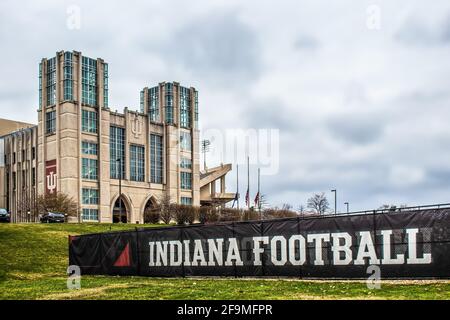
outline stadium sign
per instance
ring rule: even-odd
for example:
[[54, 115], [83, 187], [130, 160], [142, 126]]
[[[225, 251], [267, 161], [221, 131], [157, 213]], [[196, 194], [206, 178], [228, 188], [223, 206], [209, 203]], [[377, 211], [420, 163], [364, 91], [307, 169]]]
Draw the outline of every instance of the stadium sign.
[[[325, 264], [322, 252], [324, 248], [324, 243], [331, 243], [331, 247], [332, 265], [347, 265], [384, 264], [388, 265], [403, 264], [430, 264], [432, 260], [431, 253], [421, 253], [419, 258], [417, 250], [417, 237], [419, 228], [405, 229], [407, 241], [407, 250], [396, 254], [392, 252], [391, 240], [394, 230], [381, 230], [382, 240], [382, 259], [378, 258], [370, 231], [360, 231], [356, 237], [346, 232], [328, 233], [312, 233], [305, 236], [299, 234], [293, 235], [288, 238], [281, 235], [271, 237], [267, 236], [251, 237], [253, 259], [251, 263], [256, 266], [262, 266], [262, 257], [265, 251], [265, 246], [271, 246], [270, 262], [275, 266], [284, 266], [288, 264], [295, 266], [304, 265], [306, 261], [307, 243], [311, 243], [315, 252], [314, 259], [310, 264], [321, 266]], [[180, 266], [244, 266], [240, 252], [237, 238], [217, 239], [198, 239], [192, 240], [153, 241], [149, 241], [149, 267]], [[355, 260], [352, 253], [352, 238], [359, 238], [357, 254]], [[202, 244], [206, 242], [206, 249]], [[192, 255], [190, 251], [193, 247]]]
[[137, 228], [133, 231], [104, 233], [70, 237], [69, 254], [69, 264], [79, 266], [83, 274], [135, 275], [164, 277], [199, 276], [283, 276], [317, 278], [366, 278], [369, 266], [378, 265], [382, 278], [450, 278], [450, 209], [419, 210], [404, 212], [361, 214], [286, 219], [159, 228]]

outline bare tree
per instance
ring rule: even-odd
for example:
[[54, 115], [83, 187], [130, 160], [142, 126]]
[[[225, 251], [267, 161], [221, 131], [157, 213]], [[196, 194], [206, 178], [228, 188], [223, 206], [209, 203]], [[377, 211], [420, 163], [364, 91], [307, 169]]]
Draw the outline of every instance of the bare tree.
[[73, 198], [68, 195], [64, 193], [58, 192], [58, 193], [43, 195], [39, 195], [36, 200], [37, 204], [37, 211], [41, 214], [48, 212], [57, 212], [67, 214], [67, 216], [76, 217], [78, 213], [78, 204]]
[[265, 194], [261, 194], [259, 197], [258, 205], [258, 209], [263, 210], [268, 207], [269, 207], [269, 204], [267, 199], [267, 195]]
[[304, 215], [306, 212], [305, 206], [302, 204], [301, 203], [298, 207], [297, 211], [298, 211], [300, 215]]
[[163, 193], [163, 194], [159, 200], [160, 213], [160, 217], [162, 221], [166, 224], [169, 224], [174, 217], [173, 206], [173, 204], [169, 192], [168, 192]]
[[317, 213], [317, 214], [322, 215], [329, 209], [329, 203], [324, 193], [323, 192], [319, 194], [315, 194], [310, 198], [308, 199], [307, 203], [307, 207], [311, 209]]
[[144, 223], [147, 223], [156, 224], [160, 222], [160, 208], [157, 206], [153, 206], [151, 207], [146, 207], [144, 210]]

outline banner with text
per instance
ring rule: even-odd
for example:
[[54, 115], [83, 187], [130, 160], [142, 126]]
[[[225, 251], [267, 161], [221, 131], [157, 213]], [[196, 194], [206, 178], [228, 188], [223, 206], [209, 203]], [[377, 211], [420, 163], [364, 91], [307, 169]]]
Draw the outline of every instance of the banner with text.
[[135, 275], [160, 277], [209, 276], [284, 276], [314, 278], [367, 278], [370, 266], [379, 266], [380, 278], [410, 278], [425, 277], [450, 278], [450, 208], [401, 212], [279, 219], [273, 220], [157, 228], [137, 228], [133, 231], [96, 234], [69, 237], [69, 264], [79, 266], [82, 274]]

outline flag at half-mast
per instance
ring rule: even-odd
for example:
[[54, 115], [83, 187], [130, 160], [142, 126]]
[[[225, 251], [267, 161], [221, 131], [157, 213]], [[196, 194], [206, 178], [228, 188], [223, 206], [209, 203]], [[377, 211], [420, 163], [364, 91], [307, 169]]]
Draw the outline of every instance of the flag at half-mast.
[[255, 206], [258, 206], [259, 202], [259, 198], [260, 194], [259, 196], [259, 191], [258, 191], [255, 197], [254, 202]]
[[247, 189], [245, 200], [246, 201], [246, 205], [249, 206], [250, 199], [249, 198], [249, 189]]

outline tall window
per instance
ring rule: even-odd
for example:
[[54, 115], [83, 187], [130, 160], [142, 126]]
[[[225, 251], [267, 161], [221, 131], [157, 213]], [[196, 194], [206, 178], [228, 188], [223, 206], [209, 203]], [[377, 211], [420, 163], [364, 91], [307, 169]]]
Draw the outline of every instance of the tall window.
[[99, 203], [99, 192], [97, 189], [83, 188], [82, 191], [82, 202], [83, 204], [94, 205]]
[[190, 158], [182, 157], [181, 156], [180, 166], [181, 168], [186, 169], [192, 169], [192, 162]]
[[39, 66], [39, 110], [43, 109], [42, 108], [42, 63], [40, 63]]
[[94, 159], [90, 159], [84, 158], [82, 160], [82, 177], [83, 179], [96, 180], [98, 179], [98, 161]]
[[[121, 174], [121, 178], [124, 179], [125, 177], [125, 129], [120, 127], [112, 126], [110, 128], [110, 178], [115, 179], [119, 179]], [[117, 161], [119, 159], [122, 161]]]
[[103, 90], [104, 96], [104, 107], [107, 108], [108, 106], [109, 101], [108, 98], [108, 83], [109, 79], [108, 72], [108, 64], [104, 63], [104, 70], [103, 74], [104, 86]]
[[150, 120], [153, 121], [159, 121], [159, 87], [153, 87], [148, 90], [148, 101], [150, 116]]
[[165, 120], [167, 124], [172, 124], [174, 123], [173, 112], [173, 84], [168, 82], [165, 86]]
[[141, 113], [144, 113], [144, 91], [143, 89], [140, 93], [140, 109]]
[[97, 128], [98, 121], [97, 119], [98, 115], [96, 111], [91, 111], [83, 110], [82, 113], [82, 131], [92, 133], [97, 133], [98, 129]]
[[47, 105], [54, 105], [56, 102], [56, 59], [55, 57], [48, 60], [47, 59], [46, 78], [47, 80], [46, 85], [46, 89]]
[[84, 221], [98, 221], [98, 209], [89, 209], [83, 208], [82, 215], [83, 222]]
[[47, 134], [51, 134], [56, 132], [56, 111], [51, 111], [46, 113], [46, 132]]
[[163, 149], [162, 136], [158, 135], [151, 134], [150, 137], [150, 148], [151, 146], [150, 155], [151, 181], [151, 183], [156, 183], [161, 184], [163, 180]]
[[72, 62], [72, 53], [70, 52], [65, 52], [64, 55], [63, 80], [64, 96], [64, 100], [72, 100], [73, 98], [73, 80], [72, 75], [73, 71]]
[[194, 110], [194, 114], [195, 128], [198, 128], [198, 119], [199, 121], [198, 116], [198, 91], [195, 91], [195, 95]]
[[188, 197], [181, 197], [181, 204], [184, 205], [192, 205], [192, 198]]
[[188, 132], [181, 132], [180, 135], [180, 141], [181, 149], [185, 151], [191, 151], [191, 134]]
[[82, 153], [88, 155], [97, 155], [98, 153], [98, 145], [95, 143], [84, 141], [82, 143]]
[[143, 182], [145, 179], [145, 150], [143, 146], [134, 145], [130, 145], [130, 180], [135, 181]]
[[86, 57], [82, 57], [82, 103], [93, 106], [97, 106], [97, 61], [93, 59]]
[[27, 185], [27, 181], [26, 170], [22, 170], [22, 182], [21, 180], [22, 185], [22, 189], [25, 189]]
[[180, 172], [181, 188], [184, 189], [192, 189], [192, 173], [188, 172]]
[[183, 87], [179, 87], [180, 89], [180, 123], [181, 127], [188, 128], [190, 127], [191, 119], [190, 112], [191, 114], [190, 101], [190, 90], [187, 88]]

